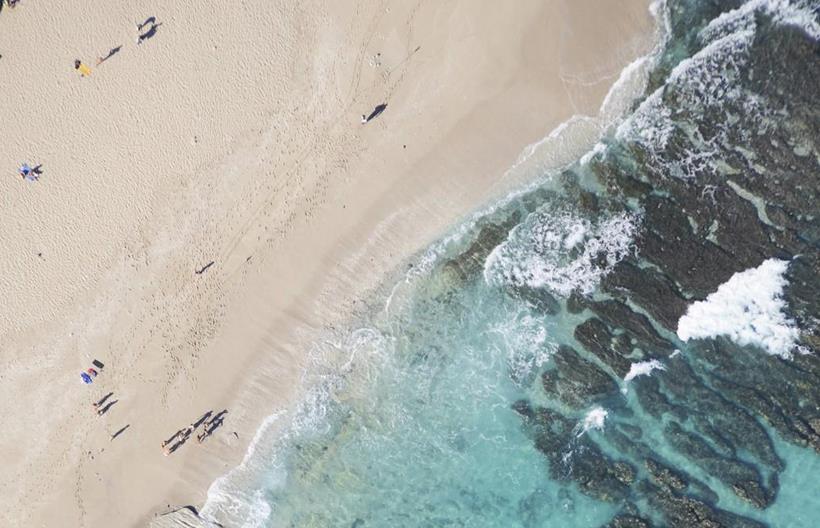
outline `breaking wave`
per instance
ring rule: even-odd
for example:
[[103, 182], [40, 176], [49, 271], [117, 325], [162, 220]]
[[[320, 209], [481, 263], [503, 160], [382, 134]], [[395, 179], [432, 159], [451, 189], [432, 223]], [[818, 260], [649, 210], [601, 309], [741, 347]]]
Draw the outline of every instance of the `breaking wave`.
[[633, 241], [639, 225], [639, 215], [634, 213], [620, 213], [599, 221], [594, 221], [583, 217], [573, 210], [558, 211], [550, 206], [529, 215], [527, 219], [513, 229], [506, 241], [495, 248], [485, 262], [484, 276], [487, 283], [493, 285], [509, 284], [514, 285], [524, 285], [535, 288], [544, 287], [557, 294], [565, 297], [576, 291], [582, 294], [590, 294], [604, 275], [633, 250]]

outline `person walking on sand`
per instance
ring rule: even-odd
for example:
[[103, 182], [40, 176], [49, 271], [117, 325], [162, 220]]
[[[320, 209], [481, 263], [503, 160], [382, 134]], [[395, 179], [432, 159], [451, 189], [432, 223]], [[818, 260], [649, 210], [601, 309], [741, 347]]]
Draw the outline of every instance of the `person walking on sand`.
[[80, 73], [81, 77], [88, 77], [91, 73], [91, 69], [81, 61], [77, 58], [74, 63], [75, 70], [76, 70]]
[[113, 392], [109, 392], [108, 394], [104, 395], [101, 399], [96, 402], [92, 403], [92, 407], [96, 410], [99, 410], [103, 405], [106, 401], [107, 399], [113, 395]]
[[209, 422], [204, 425], [204, 430], [200, 433], [197, 436], [197, 442], [201, 444], [205, 439], [211, 435], [212, 431], [211, 426], [211, 422]]
[[179, 437], [187, 430], [185, 429], [179, 429], [173, 436], [168, 439], [161, 442], [161, 447], [165, 448], [167, 446], [173, 442]]

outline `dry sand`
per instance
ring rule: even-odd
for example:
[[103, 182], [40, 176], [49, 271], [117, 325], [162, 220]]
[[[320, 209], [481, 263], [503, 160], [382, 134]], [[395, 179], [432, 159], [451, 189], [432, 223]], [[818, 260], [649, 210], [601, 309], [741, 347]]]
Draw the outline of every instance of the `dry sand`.
[[[238, 463], [262, 418], [294, 401], [309, 340], [326, 329], [343, 324], [372, 289], [457, 219], [520, 181], [504, 174], [526, 147], [575, 114], [595, 115], [621, 69], [653, 46], [654, 23], [643, 0], [555, 0], [411, 2], [365, 0], [329, 2], [149, 0], [137, 3], [102, 0], [51, 2], [24, 1], [0, 13], [0, 248], [0, 398], [4, 433], [0, 438], [0, 526], [141, 526], [169, 505], [202, 503], [209, 482]], [[192, 440], [166, 459], [158, 443], [208, 410], [228, 409], [225, 425], [201, 446]], [[152, 15], [161, 23], [154, 37], [137, 46], [135, 22]], [[93, 385], [83, 387], [78, 374], [96, 357], [107, 365]], [[39, 182], [23, 182], [14, 170], [22, 162], [43, 166]], [[89, 404], [110, 390], [117, 402], [104, 417], [97, 417]], [[590, 147], [603, 121], [588, 121], [573, 148]], [[363, 127], [358, 117], [383, 101], [389, 105], [383, 115]], [[78, 58], [94, 70], [87, 79], [72, 68]], [[97, 67], [96, 59], [120, 44], [122, 50]], [[109, 435], [126, 425], [130, 427], [112, 442]]]

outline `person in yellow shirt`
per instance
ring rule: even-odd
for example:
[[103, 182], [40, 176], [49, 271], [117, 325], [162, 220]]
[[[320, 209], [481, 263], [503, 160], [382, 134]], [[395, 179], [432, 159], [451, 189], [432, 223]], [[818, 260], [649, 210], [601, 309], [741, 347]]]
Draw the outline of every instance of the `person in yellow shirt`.
[[76, 70], [80, 73], [82, 77], [88, 77], [91, 73], [91, 69], [79, 60], [75, 60], [74, 65]]

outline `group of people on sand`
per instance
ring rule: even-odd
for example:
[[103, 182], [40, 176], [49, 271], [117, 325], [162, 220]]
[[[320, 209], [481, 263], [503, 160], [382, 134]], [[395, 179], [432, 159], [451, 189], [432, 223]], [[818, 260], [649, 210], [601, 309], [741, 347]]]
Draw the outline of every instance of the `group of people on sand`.
[[[136, 42], [138, 45], [154, 36], [162, 22], [157, 22], [156, 17], [150, 16], [145, 21], [136, 23], [137, 35]], [[31, 167], [28, 163], [22, 163], [18, 169], [18, 173], [25, 181], [34, 182], [38, 181], [41, 173], [40, 166]], [[83, 78], [91, 76], [92, 69], [85, 63], [79, 59], [74, 59], [74, 68]], [[98, 66], [119, 52], [123, 46], [116, 46], [108, 51], [106, 55], [98, 58], [96, 64]], [[0, 0], [0, 11], [4, 4], [11, 8], [16, 6], [19, 0]]]
[[93, 408], [99, 416], [104, 415], [112, 406], [118, 402], [118, 400], [114, 400], [108, 401], [113, 394], [113, 392], [110, 392], [104, 396], [96, 402], [92, 403]]
[[224, 416], [228, 410], [224, 410], [211, 418], [212, 411], [209, 411], [198, 420], [186, 427], [178, 431], [168, 439], [161, 442], [161, 447], [165, 456], [172, 454], [189, 439], [200, 425], [202, 426], [202, 431], [196, 435], [197, 442], [201, 443], [206, 439], [219, 427], [224, 423]]
[[[136, 23], [137, 33], [136, 44], [139, 45], [143, 42], [153, 37], [162, 23], [157, 23], [155, 16], [150, 16], [145, 21]], [[81, 77], [89, 77], [92, 72], [91, 68], [81, 60], [75, 58], [74, 67]], [[98, 66], [119, 52], [123, 46], [117, 46], [110, 49], [106, 55], [98, 57], [96, 64]]]
[[[10, 8], [14, 8], [18, 4], [19, 0], [5, 0], [5, 4]], [[0, 10], [2, 10], [4, 0], [0, 0]]]
[[[112, 406], [118, 402], [118, 400], [113, 400], [109, 399], [113, 396], [113, 392], [109, 392], [97, 401], [92, 403], [92, 407], [99, 417], [106, 414]], [[110, 435], [110, 440], [113, 441], [129, 428], [131, 424], [127, 424]]]

